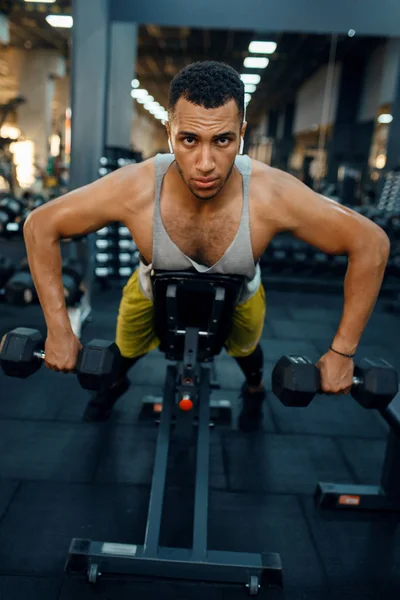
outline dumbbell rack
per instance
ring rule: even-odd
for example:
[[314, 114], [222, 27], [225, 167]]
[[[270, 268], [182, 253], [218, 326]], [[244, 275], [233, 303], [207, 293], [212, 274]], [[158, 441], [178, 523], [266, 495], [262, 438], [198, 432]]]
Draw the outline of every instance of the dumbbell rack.
[[399, 476], [400, 462], [400, 392], [387, 407], [379, 412], [391, 428], [388, 438], [385, 457], [382, 470], [380, 486], [342, 484], [319, 482], [315, 492], [315, 501], [320, 508], [338, 510], [364, 510], [384, 512], [400, 511], [400, 480]]
[[[263, 282], [269, 289], [329, 292], [342, 292], [343, 282], [347, 267], [347, 257], [327, 255], [288, 234], [278, 234], [270, 243], [261, 259], [261, 265]], [[389, 306], [393, 310], [400, 312], [400, 172], [387, 172], [380, 198], [375, 206], [368, 206], [350, 207], [355, 211], [370, 219], [387, 232], [391, 242], [391, 253], [381, 291], [382, 294], [397, 295], [397, 300]]]
[[[94, 270], [97, 281], [104, 287], [112, 280], [127, 280], [136, 269], [139, 263], [139, 252], [135, 244], [132, 239], [132, 235], [127, 227], [120, 223], [113, 223], [103, 228], [95, 233], [95, 253]], [[108, 149], [107, 155], [100, 158], [100, 164], [98, 172], [99, 177], [103, 177], [120, 168], [136, 162], [129, 151], [120, 151], [117, 149]]]
[[138, 266], [139, 258], [139, 253], [128, 228], [121, 224], [113, 224], [107, 226], [96, 232], [95, 237], [95, 275], [98, 281], [104, 284], [111, 280], [115, 280], [128, 279]]
[[[385, 211], [388, 216], [389, 227], [387, 232], [391, 241], [391, 255], [389, 261], [388, 270], [395, 273], [399, 277], [400, 269], [400, 172], [388, 172], [385, 178], [385, 181], [381, 196], [378, 203], [378, 208]], [[387, 305], [388, 310], [394, 312], [400, 312], [400, 293], [398, 293], [396, 299]]]
[[21, 229], [20, 222], [18, 222], [24, 218], [24, 214], [28, 212], [27, 207], [23, 201], [16, 198], [9, 194], [7, 194], [0, 198], [0, 236], [7, 238], [11, 237], [15, 234], [20, 233]]

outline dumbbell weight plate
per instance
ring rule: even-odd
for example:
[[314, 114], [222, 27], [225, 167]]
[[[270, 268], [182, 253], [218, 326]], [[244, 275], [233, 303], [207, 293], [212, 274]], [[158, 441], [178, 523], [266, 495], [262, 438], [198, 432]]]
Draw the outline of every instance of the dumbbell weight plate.
[[34, 352], [40, 352], [44, 346], [44, 339], [40, 332], [36, 330], [27, 328], [16, 328], [4, 336], [0, 348], [0, 361], [1, 367], [6, 375], [24, 379], [30, 376], [40, 369], [42, 364], [42, 360], [34, 356]]
[[316, 394], [320, 387], [320, 373], [316, 366], [306, 357], [295, 355], [287, 355], [281, 357], [276, 364], [272, 373], [272, 391], [280, 400], [285, 406], [294, 407], [304, 407], [308, 406]]
[[104, 340], [94, 339], [79, 352], [76, 367], [78, 381], [84, 389], [95, 390], [109, 387], [116, 379], [119, 373], [121, 357], [119, 349], [115, 343]]
[[3, 288], [6, 283], [12, 276], [15, 270], [15, 268], [12, 262], [8, 257], [0, 256], [0, 288]]
[[5, 287], [5, 295], [6, 301], [10, 304], [20, 306], [26, 306], [36, 301], [37, 297], [32, 277], [29, 271], [21, 271], [17, 272], [10, 278]]
[[62, 277], [64, 288], [64, 293], [67, 306], [73, 305], [78, 301], [81, 296], [80, 287], [83, 277], [83, 270], [80, 262], [72, 259], [69, 259], [64, 262], [62, 269]]
[[9, 216], [7, 213], [0, 209], [0, 235], [4, 235], [6, 233], [7, 229], [7, 224], [9, 221]]
[[382, 409], [386, 408], [398, 392], [399, 387], [397, 371], [385, 360], [378, 358], [377, 359], [363, 358], [355, 365], [354, 376], [361, 381], [352, 388], [352, 395], [359, 404], [365, 408], [370, 409]]
[[9, 216], [10, 219], [13, 220], [23, 212], [24, 205], [18, 200], [12, 197], [5, 197], [0, 202], [0, 209], [5, 211]]

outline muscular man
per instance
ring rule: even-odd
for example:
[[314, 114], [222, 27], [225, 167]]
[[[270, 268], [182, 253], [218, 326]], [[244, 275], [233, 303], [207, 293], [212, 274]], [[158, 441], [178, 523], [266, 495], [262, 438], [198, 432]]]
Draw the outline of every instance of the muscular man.
[[122, 222], [129, 228], [141, 254], [140, 266], [124, 288], [118, 316], [116, 340], [124, 359], [119, 379], [113, 387], [92, 397], [85, 411], [84, 420], [107, 419], [116, 400], [128, 388], [127, 372], [136, 361], [159, 344], [153, 328], [152, 298], [149, 277], [151, 269], [195, 269], [201, 273], [239, 274], [246, 277], [247, 286], [234, 311], [234, 325], [226, 345], [229, 355], [236, 359], [246, 378], [242, 391], [243, 406], [240, 421], [242, 429], [253, 429], [259, 423], [265, 393], [262, 381], [263, 356], [260, 343], [265, 314], [265, 295], [260, 279], [259, 259], [276, 233], [286, 231], [327, 253], [348, 255], [349, 265], [344, 284], [344, 307], [337, 333], [318, 364], [321, 371], [322, 390], [328, 393], [347, 393], [351, 388], [354, 365], [352, 358], [377, 299], [390, 249], [388, 237], [376, 224], [337, 203], [319, 195], [291, 176], [241, 154], [246, 125], [244, 121], [244, 86], [235, 70], [221, 62], [202, 62], [185, 67], [171, 83], [169, 99], [169, 120], [166, 127], [171, 154], [157, 156], [140, 164], [125, 167], [96, 182], [76, 190], [35, 210], [26, 221], [24, 232], [29, 262], [47, 324], [46, 365], [52, 370], [69, 372], [74, 369], [80, 342], [73, 334], [65, 306], [61, 274], [60, 239], [96, 231], [112, 221]]

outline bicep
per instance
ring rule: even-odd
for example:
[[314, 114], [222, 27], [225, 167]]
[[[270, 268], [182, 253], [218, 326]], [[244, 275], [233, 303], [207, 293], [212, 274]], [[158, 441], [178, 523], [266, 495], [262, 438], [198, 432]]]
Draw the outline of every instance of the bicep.
[[124, 221], [124, 197], [127, 193], [132, 177], [132, 166], [128, 166], [90, 184], [72, 191], [59, 198], [49, 202], [32, 212], [25, 223], [28, 230], [31, 226], [42, 231], [48, 231], [59, 238], [67, 238], [77, 236], [96, 231], [111, 221]]
[[280, 200], [283, 218], [283, 228], [292, 233], [296, 237], [329, 254], [348, 254], [370, 242], [387, 238], [385, 232], [373, 222], [354, 211], [330, 199], [318, 194], [290, 175], [285, 175], [283, 184], [280, 189]]

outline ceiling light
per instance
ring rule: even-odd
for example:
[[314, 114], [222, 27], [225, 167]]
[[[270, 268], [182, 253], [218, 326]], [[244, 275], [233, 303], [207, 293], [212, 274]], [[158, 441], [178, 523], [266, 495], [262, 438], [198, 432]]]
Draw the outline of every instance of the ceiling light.
[[251, 94], [245, 94], [245, 102], [247, 105], [250, 101], [252, 97]]
[[62, 15], [48, 15], [46, 18], [47, 23], [56, 28], [72, 28], [73, 24], [73, 18], [72, 16]]
[[392, 122], [393, 121], [393, 117], [391, 114], [383, 113], [385, 114], [381, 114], [378, 118], [378, 122], [384, 124], [388, 124]]
[[348, 36], [350, 37], [354, 37], [356, 33], [357, 32], [353, 29], [350, 29], [348, 32]]
[[260, 75], [252, 74], [244, 74], [240, 75], [240, 78], [244, 84], [253, 84], [257, 85], [260, 81], [261, 78]]
[[3, 138], [7, 138], [17, 140], [21, 133], [19, 129], [13, 126], [9, 125], [3, 125], [0, 130], [0, 136]]
[[138, 88], [140, 87], [140, 83], [138, 79], [133, 79], [131, 83], [132, 87], [134, 88]]
[[147, 90], [143, 89], [133, 89], [131, 92], [131, 96], [134, 98], [143, 98], [148, 96], [148, 94]]
[[249, 68], [258, 68], [263, 69], [267, 67], [269, 63], [269, 59], [264, 57], [247, 57], [244, 61], [244, 67]]
[[377, 169], [382, 169], [385, 167], [386, 163], [386, 156], [383, 154], [381, 154], [377, 156], [375, 165]]
[[249, 52], [253, 53], [262, 54], [270, 54], [274, 53], [278, 45], [274, 42], [273, 42], [254, 41], [250, 43], [249, 48]]
[[256, 85], [252, 84], [247, 84], [243, 87], [245, 87], [245, 93], [249, 93], [250, 94], [255, 92], [256, 90]]
[[34, 2], [39, 3], [37, 2], [44, 3], [53, 3], [57, 0], [25, 0], [25, 2]]
[[135, 100], [141, 104], [147, 104], [150, 106], [152, 102], [155, 99], [151, 96], [147, 95], [142, 95], [138, 97]]

